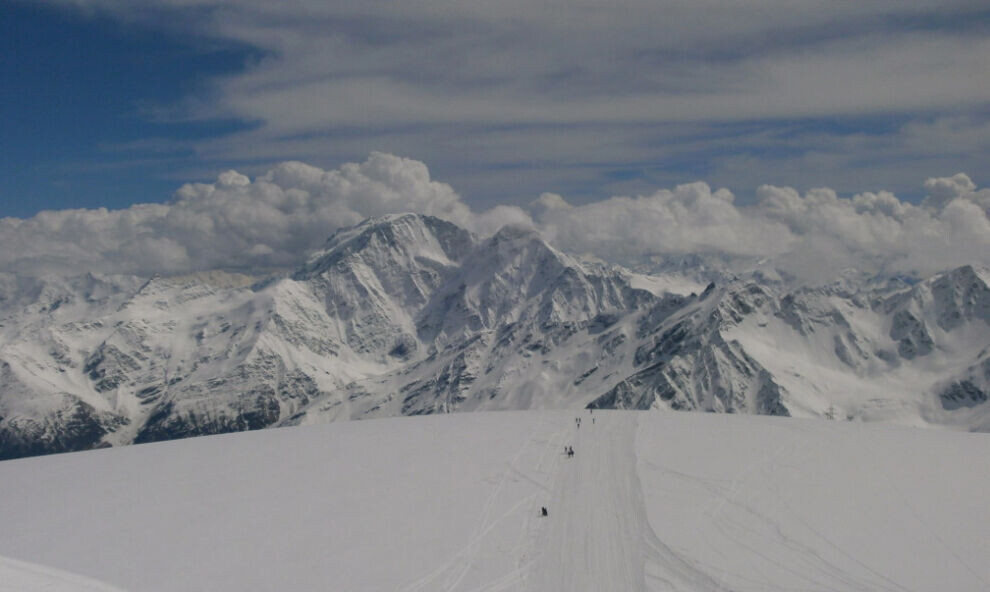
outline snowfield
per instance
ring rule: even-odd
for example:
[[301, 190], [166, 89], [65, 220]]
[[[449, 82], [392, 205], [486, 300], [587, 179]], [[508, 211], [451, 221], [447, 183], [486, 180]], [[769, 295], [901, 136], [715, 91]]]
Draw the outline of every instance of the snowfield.
[[96, 581], [59, 570], [26, 562], [0, 557], [0, 592], [121, 592], [120, 590]]
[[[794, 590], [933, 591], [990, 589], [990, 562], [985, 561], [990, 533], [990, 439], [988, 435], [833, 421], [707, 414], [606, 411], [527, 411], [384, 419], [257, 431], [0, 462], [0, 557], [0, 590], [256, 590], [481, 591]], [[18, 584], [52, 578], [50, 586]], [[576, 451], [572, 459], [562, 453], [568, 444]]]

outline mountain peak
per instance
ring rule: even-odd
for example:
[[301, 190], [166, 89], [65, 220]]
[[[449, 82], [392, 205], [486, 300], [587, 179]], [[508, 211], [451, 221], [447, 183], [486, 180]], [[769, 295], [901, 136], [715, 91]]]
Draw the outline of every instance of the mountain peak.
[[549, 244], [538, 231], [530, 227], [514, 225], [506, 225], [500, 229], [484, 243], [480, 247], [476, 256], [483, 257], [489, 257], [493, 252], [500, 259], [504, 261], [521, 257], [530, 258], [534, 256], [556, 260], [561, 265], [565, 267], [580, 267], [578, 262]]
[[402, 213], [370, 218], [356, 225], [340, 229], [331, 236], [322, 249], [312, 254], [306, 264], [293, 275], [297, 279], [305, 279], [324, 272], [331, 266], [348, 257], [357, 256], [376, 267], [393, 263], [398, 258], [432, 260], [444, 266], [459, 260], [474, 247], [475, 241], [473, 235], [455, 224], [432, 216], [410, 213]]

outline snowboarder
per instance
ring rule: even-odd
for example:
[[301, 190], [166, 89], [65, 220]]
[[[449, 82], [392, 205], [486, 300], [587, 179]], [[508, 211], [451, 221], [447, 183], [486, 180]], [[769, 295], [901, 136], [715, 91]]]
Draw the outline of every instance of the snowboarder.
[[542, 517], [547, 517], [548, 515], [548, 511], [546, 507], [542, 507], [541, 514]]

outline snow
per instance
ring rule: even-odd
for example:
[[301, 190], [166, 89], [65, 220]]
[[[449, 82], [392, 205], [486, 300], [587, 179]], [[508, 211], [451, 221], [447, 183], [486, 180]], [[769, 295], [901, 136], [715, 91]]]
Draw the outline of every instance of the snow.
[[631, 287], [649, 292], [655, 296], [662, 296], [666, 294], [676, 294], [686, 296], [692, 293], [699, 294], [704, 291], [706, 284], [697, 282], [689, 278], [670, 274], [666, 275], [650, 275], [628, 272], [628, 279]]
[[[58, 569], [134, 591], [183, 590], [541, 590], [973, 590], [990, 588], [990, 564], [984, 560], [990, 513], [984, 499], [990, 483], [990, 435], [847, 422], [685, 413], [528, 411], [387, 419], [276, 429], [0, 462], [0, 556], [0, 591], [32, 573], [55, 574]], [[70, 577], [53, 590], [106, 590]], [[24, 571], [22, 561], [50, 567]], [[563, 455], [564, 445], [574, 446], [574, 458]]]
[[44, 566], [16, 560], [0, 556], [0, 592], [120, 592], [119, 589], [109, 586], [100, 582]]

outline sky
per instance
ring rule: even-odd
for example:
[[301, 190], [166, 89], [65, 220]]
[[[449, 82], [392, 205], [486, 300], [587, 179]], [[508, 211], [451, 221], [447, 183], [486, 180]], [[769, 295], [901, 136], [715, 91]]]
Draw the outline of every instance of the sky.
[[[187, 183], [217, 186], [221, 175], [235, 169], [252, 186], [290, 160], [346, 177], [348, 165], [387, 193], [440, 182], [480, 229], [504, 220], [535, 224], [560, 241], [577, 230], [545, 227], [551, 210], [559, 221], [565, 208], [616, 214], [615, 208], [701, 181], [744, 220], [768, 215], [768, 186], [805, 198], [831, 191], [842, 206], [862, 215], [861, 194], [896, 196], [894, 210], [946, 202], [934, 188], [950, 185], [970, 203], [982, 204], [990, 161], [990, 10], [984, 1], [900, 0], [842, 3], [783, 0], [563, 0], [483, 2], [432, 0], [381, 2], [222, 0], [13, 0], [0, 11], [0, 119], [0, 247], [18, 248], [18, 255], [0, 255], [0, 267], [23, 269], [51, 260], [53, 246], [35, 246], [27, 231], [64, 243], [56, 260], [75, 265], [71, 252], [87, 256], [141, 240], [166, 241], [188, 251], [161, 269], [248, 264], [198, 255], [187, 245], [216, 239], [142, 224], [191, 204]], [[405, 197], [374, 194], [363, 204], [338, 186], [329, 202], [349, 204], [346, 213], [322, 218], [315, 238], [370, 212], [403, 208]], [[678, 217], [671, 233], [702, 249], [762, 255], [774, 249], [746, 244], [707, 244]], [[247, 248], [284, 263], [316, 241], [273, 256], [287, 240], [252, 228]], [[413, 183], [377, 178], [385, 161], [420, 178]], [[706, 224], [728, 211], [714, 202], [695, 217]], [[729, 236], [745, 236], [754, 229], [722, 220]], [[119, 271], [153, 264], [146, 259], [123, 265], [95, 265]], [[84, 237], [85, 232], [107, 232], [107, 223], [119, 232], [114, 238]], [[290, 218], [298, 212], [283, 199], [275, 208]], [[64, 232], [67, 218], [77, 219], [78, 235]], [[675, 248], [647, 241], [643, 253]], [[241, 228], [238, 224], [213, 220], [211, 228]], [[212, 202], [211, 213], [228, 207]]]

